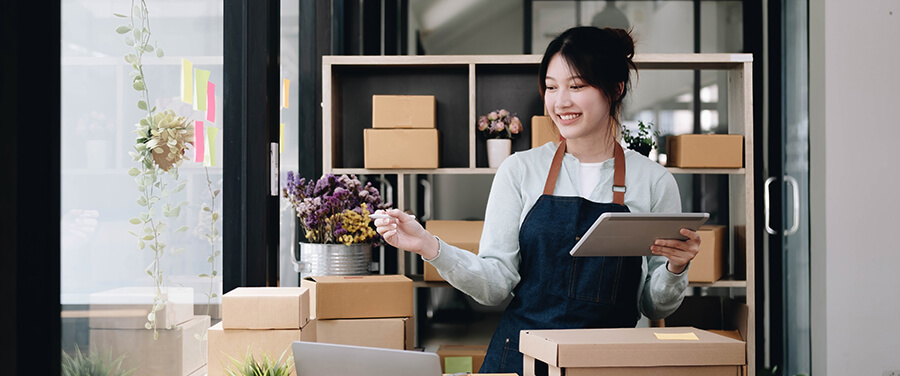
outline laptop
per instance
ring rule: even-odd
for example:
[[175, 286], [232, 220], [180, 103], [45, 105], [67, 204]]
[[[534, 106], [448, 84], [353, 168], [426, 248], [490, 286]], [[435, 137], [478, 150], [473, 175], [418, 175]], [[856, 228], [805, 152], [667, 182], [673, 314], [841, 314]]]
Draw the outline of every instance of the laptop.
[[387, 349], [313, 342], [295, 341], [292, 345], [292, 350], [297, 376], [441, 376], [440, 358], [437, 354], [424, 352]]

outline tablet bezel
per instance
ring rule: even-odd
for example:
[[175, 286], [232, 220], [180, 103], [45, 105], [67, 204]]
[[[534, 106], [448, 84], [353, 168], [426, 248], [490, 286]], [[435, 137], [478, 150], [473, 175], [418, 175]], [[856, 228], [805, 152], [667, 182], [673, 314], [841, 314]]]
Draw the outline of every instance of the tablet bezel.
[[[650, 247], [656, 239], [670, 239], [687, 240], [679, 232], [681, 228], [687, 228], [697, 231], [709, 218], [709, 213], [642, 213], [608, 212], [601, 215], [592, 225], [568, 253], [573, 257], [623, 256], [653, 256]], [[614, 229], [606, 224], [613, 224]], [[645, 244], [643, 247], [637, 244]]]

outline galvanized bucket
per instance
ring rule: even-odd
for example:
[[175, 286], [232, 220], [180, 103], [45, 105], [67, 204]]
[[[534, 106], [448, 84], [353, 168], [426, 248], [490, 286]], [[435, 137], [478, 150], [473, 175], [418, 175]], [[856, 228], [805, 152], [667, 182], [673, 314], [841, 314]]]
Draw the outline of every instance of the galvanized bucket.
[[355, 244], [351, 245], [335, 244], [320, 244], [300, 242], [294, 253], [294, 265], [295, 271], [301, 274], [300, 279], [310, 276], [349, 275], [364, 275], [369, 273], [372, 246], [368, 244]]

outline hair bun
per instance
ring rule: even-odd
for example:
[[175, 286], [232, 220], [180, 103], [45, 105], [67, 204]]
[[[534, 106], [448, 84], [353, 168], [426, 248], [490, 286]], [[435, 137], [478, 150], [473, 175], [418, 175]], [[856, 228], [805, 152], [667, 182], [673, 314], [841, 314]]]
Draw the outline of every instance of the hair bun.
[[634, 40], [628, 31], [620, 28], [604, 28], [604, 30], [614, 39], [622, 54], [630, 60], [633, 58], [635, 51], [635, 45]]

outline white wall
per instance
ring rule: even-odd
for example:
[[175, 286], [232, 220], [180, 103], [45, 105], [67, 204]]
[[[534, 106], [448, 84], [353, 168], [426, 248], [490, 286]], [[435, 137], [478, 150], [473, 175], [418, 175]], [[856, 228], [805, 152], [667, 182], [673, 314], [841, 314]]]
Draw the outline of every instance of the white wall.
[[810, 1], [811, 185], [811, 213], [813, 336], [813, 375], [882, 375], [883, 370], [900, 370], [900, 250], [897, 244], [900, 204], [896, 190], [900, 182], [896, 144], [900, 139], [900, 124], [897, 110], [900, 105], [900, 0], [843, 1], [837, 0]]

